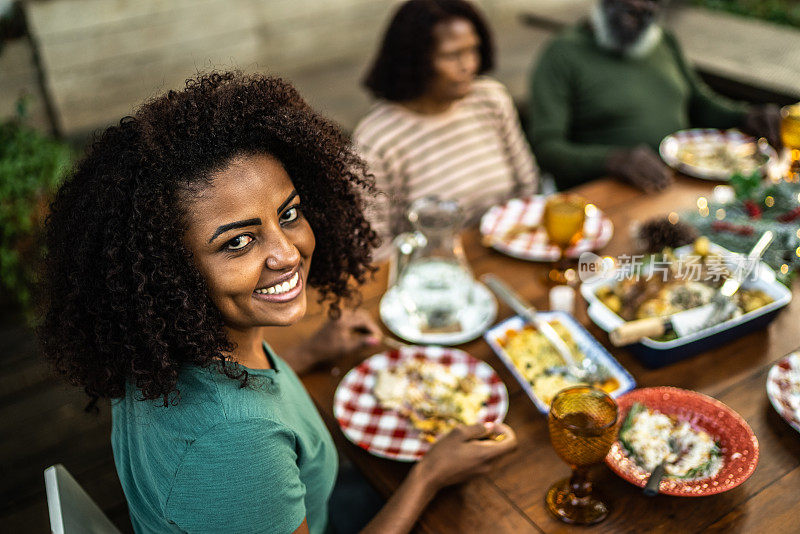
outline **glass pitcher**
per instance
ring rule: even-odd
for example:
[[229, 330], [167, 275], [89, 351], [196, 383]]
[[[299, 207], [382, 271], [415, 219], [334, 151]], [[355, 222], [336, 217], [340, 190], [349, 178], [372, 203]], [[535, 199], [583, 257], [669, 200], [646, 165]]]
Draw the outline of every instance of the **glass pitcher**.
[[399, 300], [411, 319], [416, 322], [420, 332], [457, 332], [462, 329], [458, 314], [471, 304], [474, 281], [464, 253], [459, 234], [463, 217], [461, 210], [456, 201], [443, 201], [433, 197], [424, 197], [413, 202], [408, 211], [408, 218], [415, 231], [398, 235], [394, 241], [394, 254], [390, 269], [389, 284], [398, 292]]

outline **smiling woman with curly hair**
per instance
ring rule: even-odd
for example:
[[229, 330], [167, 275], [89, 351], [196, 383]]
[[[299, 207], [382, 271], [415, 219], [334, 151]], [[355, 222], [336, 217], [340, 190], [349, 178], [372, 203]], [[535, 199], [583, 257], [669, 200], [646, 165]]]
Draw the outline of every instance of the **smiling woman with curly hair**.
[[[56, 371], [95, 400], [112, 398], [114, 458], [136, 532], [323, 532], [328, 524], [328, 503], [336, 473], [336, 452], [329, 434], [292, 369], [302, 372], [315, 363], [376, 342], [380, 332], [367, 314], [339, 309], [342, 301], [356, 295], [350, 281], [364, 282], [377, 238], [363, 214], [362, 194], [373, 187], [364, 167], [338, 129], [312, 111], [292, 87], [278, 78], [214, 72], [188, 81], [185, 89], [154, 99], [98, 137], [57, 194], [47, 225], [48, 253], [42, 291], [45, 316], [39, 331], [45, 353]], [[407, 531], [435, 491], [485, 467], [487, 460], [513, 446], [513, 438], [500, 443], [473, 441], [487, 430], [468, 427], [442, 439], [450, 445], [434, 447], [369, 526], [381, 531]], [[305, 315], [308, 286], [330, 302], [332, 320], [281, 359], [264, 343], [264, 327], [293, 324]]]

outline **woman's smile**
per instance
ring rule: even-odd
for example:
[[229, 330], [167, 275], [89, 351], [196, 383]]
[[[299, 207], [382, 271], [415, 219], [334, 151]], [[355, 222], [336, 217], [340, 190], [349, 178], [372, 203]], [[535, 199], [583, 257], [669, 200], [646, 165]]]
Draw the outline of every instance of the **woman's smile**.
[[294, 299], [303, 292], [304, 284], [299, 270], [295, 270], [293, 274], [291, 273], [287, 276], [281, 277], [275, 284], [268, 286], [263, 286], [254, 290], [253, 297], [257, 299], [269, 302], [288, 302]]

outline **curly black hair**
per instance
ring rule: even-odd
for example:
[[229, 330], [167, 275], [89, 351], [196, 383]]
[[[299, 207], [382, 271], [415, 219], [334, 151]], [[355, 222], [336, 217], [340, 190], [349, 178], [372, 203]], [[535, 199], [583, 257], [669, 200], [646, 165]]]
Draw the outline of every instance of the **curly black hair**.
[[477, 74], [483, 74], [492, 70], [494, 63], [494, 47], [492, 35], [483, 16], [474, 5], [464, 0], [409, 0], [399, 7], [390, 22], [378, 53], [367, 73], [362, 83], [375, 97], [397, 102], [412, 100], [424, 94], [433, 78], [432, 55], [436, 45], [433, 30], [437, 24], [455, 19], [465, 19], [471, 22], [479, 38], [480, 67]]
[[370, 271], [371, 251], [379, 242], [363, 213], [364, 198], [374, 187], [364, 165], [338, 128], [312, 111], [293, 87], [277, 77], [213, 72], [188, 80], [185, 87], [145, 103], [137, 112], [99, 135], [55, 196], [46, 225], [46, 256], [41, 288], [42, 322], [38, 330], [46, 357], [71, 384], [82, 386], [91, 399], [123, 397], [127, 380], [140, 390], [142, 399], [163, 399], [165, 405], [177, 401], [177, 379], [182, 365], [208, 366], [216, 363], [230, 377], [247, 384], [247, 373], [240, 367], [227, 364], [224, 354], [234, 348], [224, 333], [222, 319], [188, 250], [175, 237], [185, 233], [185, 219], [181, 199], [237, 156], [262, 153], [274, 156], [284, 165], [304, 203], [304, 212], [315, 234], [317, 244], [308, 283], [319, 291], [320, 301], [331, 300], [331, 315], [336, 315], [340, 301], [358, 295], [352, 281], [362, 283]]

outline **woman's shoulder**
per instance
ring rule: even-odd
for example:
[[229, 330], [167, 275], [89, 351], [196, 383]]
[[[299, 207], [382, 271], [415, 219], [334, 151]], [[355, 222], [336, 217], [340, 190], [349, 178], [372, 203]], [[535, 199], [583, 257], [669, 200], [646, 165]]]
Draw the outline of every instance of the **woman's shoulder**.
[[474, 81], [471, 96], [474, 98], [486, 100], [511, 100], [510, 92], [504, 84], [493, 78], [485, 75], [479, 77]]
[[398, 104], [381, 100], [374, 103], [367, 114], [359, 121], [354, 130], [353, 135], [354, 144], [362, 151], [369, 151], [373, 152], [380, 151], [383, 146], [391, 143], [394, 135], [412, 120], [412, 115]]
[[504, 84], [498, 80], [488, 75], [482, 75], [477, 77], [473, 83], [473, 93], [502, 93], [507, 94], [508, 90]]
[[183, 395], [179, 404], [186, 404], [191, 409], [203, 411], [211, 410], [215, 413], [209, 420], [215, 423], [233, 424], [253, 420], [271, 419], [277, 422], [281, 418], [275, 412], [279, 409], [276, 405], [281, 398], [274, 376], [271, 372], [261, 372], [248, 370], [247, 382], [244, 387], [238, 379], [229, 377], [214, 365], [206, 368], [192, 367], [185, 370], [179, 383], [186, 387], [187, 395]]
[[187, 366], [181, 370], [175, 391], [170, 396], [165, 406], [163, 399], [151, 400], [142, 400], [141, 392], [128, 383], [125, 397], [114, 408], [118, 417], [124, 417], [134, 424], [143, 424], [156, 434], [160, 430], [192, 440], [211, 428], [250, 420], [271, 418], [270, 404], [264, 402], [263, 392], [271, 387], [271, 380], [267, 377], [255, 376], [248, 379], [248, 385], [243, 388], [238, 380], [230, 378], [214, 367]]
[[506, 111], [511, 105], [513, 108], [513, 98], [505, 85], [493, 78], [486, 76], [481, 76], [475, 80], [470, 96], [468, 97], [472, 104], [476, 104], [481, 107], [485, 106], [489, 106], [500, 111]]

